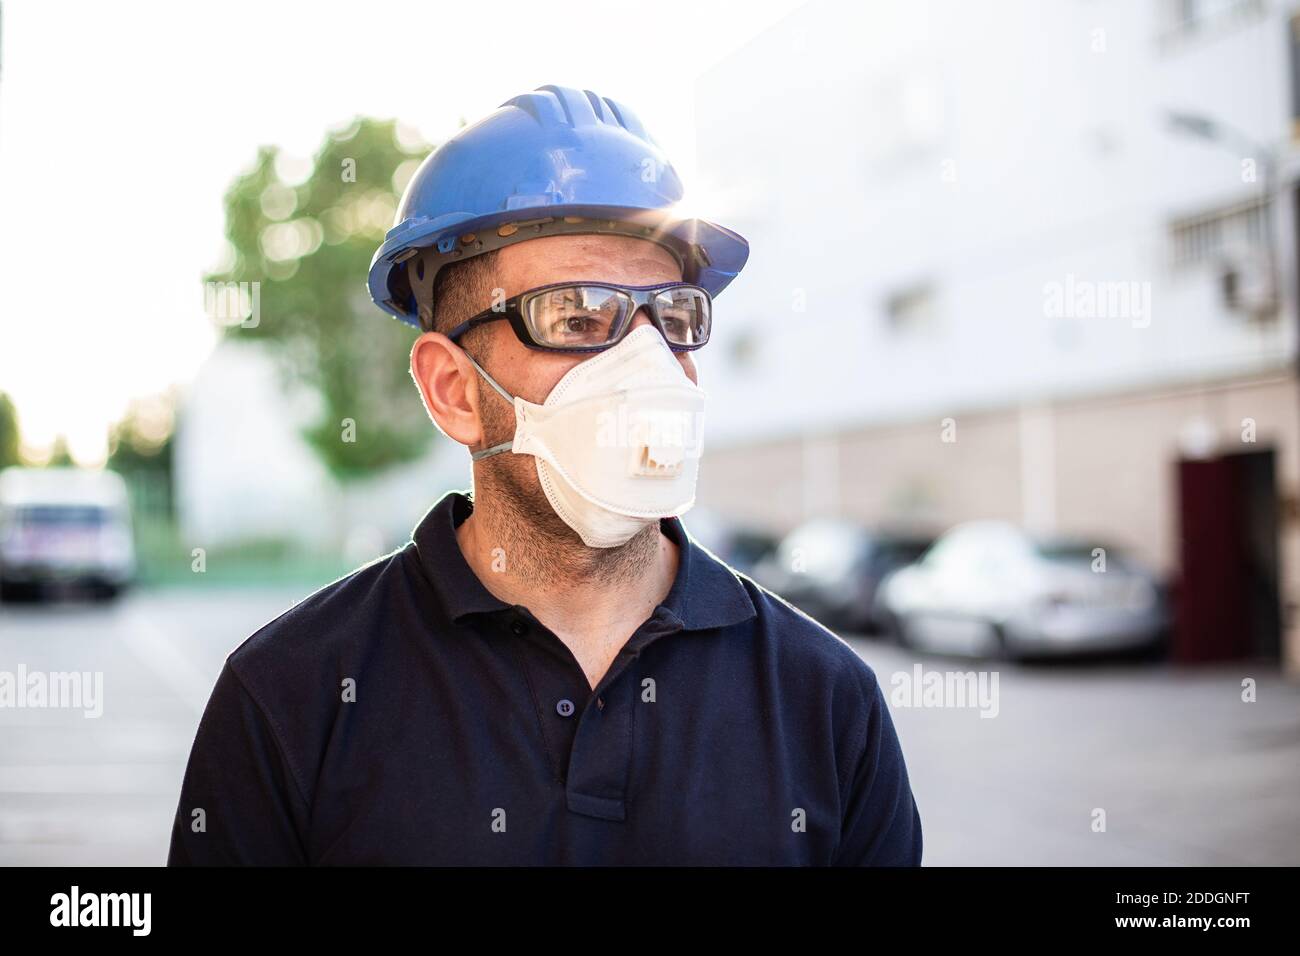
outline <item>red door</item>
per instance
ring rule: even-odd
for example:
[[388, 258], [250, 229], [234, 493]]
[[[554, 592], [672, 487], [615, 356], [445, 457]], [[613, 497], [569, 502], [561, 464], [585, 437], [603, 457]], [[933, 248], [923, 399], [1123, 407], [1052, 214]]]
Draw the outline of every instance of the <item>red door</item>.
[[1234, 660], [1259, 654], [1274, 656], [1270, 643], [1276, 631], [1276, 495], [1273, 486], [1273, 453], [1268, 451], [1178, 463], [1181, 577], [1177, 589], [1172, 647], [1173, 660], [1185, 662]]

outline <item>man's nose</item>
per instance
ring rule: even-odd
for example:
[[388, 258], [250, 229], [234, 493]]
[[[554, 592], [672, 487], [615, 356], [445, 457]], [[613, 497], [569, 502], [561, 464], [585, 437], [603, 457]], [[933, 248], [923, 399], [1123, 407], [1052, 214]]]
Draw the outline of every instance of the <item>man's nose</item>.
[[648, 308], [643, 306], [634, 314], [629, 333], [644, 325], [653, 325], [649, 313]]

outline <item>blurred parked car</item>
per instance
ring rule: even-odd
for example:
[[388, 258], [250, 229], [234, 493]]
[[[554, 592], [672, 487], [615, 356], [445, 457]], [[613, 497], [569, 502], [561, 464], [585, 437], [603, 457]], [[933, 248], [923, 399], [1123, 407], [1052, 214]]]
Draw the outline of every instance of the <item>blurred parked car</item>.
[[682, 521], [690, 536], [735, 569], [746, 574], [751, 574], [756, 564], [776, 548], [778, 537], [759, 530], [743, 527], [710, 509], [695, 506], [683, 516]]
[[802, 525], [783, 538], [775, 552], [754, 570], [758, 582], [827, 626], [849, 630], [877, 630], [879, 624], [874, 615], [876, 589], [886, 574], [915, 560], [930, 546], [933, 538], [915, 533], [871, 531], [845, 519], [818, 519]]
[[113, 597], [131, 580], [136, 566], [126, 484], [115, 472], [70, 468], [9, 468], [0, 473], [0, 597], [41, 596], [59, 587], [86, 587], [101, 597]]
[[1113, 549], [1092, 541], [1034, 538], [1009, 523], [986, 521], [958, 526], [942, 536], [917, 564], [896, 571], [880, 587], [879, 612], [901, 643], [916, 649], [961, 655], [1009, 658], [1067, 655], [1076, 653], [1152, 649], [1162, 640], [1168, 623], [1167, 599], [1157, 579]]

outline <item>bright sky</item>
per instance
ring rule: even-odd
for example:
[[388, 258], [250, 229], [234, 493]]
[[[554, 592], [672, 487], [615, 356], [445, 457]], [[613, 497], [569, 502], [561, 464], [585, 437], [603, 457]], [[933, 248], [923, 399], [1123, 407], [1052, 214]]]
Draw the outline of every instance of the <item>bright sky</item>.
[[203, 311], [201, 275], [219, 261], [223, 245], [222, 195], [261, 144], [274, 144], [307, 158], [328, 130], [358, 114], [399, 118], [434, 143], [515, 94], [549, 83], [594, 89], [634, 108], [685, 176], [690, 201], [694, 149], [693, 84], [700, 73], [802, 4], [800, 0], [706, 0], [510, 2], [158, 3], [4, 1], [0, 75], [0, 389], [15, 398], [26, 443], [40, 448], [64, 433], [75, 456], [88, 463], [103, 456], [106, 427], [122, 415], [129, 401], [191, 380], [216, 339]]

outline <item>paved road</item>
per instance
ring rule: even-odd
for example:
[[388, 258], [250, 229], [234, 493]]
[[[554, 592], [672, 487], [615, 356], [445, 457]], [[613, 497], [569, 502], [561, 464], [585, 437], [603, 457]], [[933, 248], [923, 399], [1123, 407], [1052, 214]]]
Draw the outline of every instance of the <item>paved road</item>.
[[[892, 706], [923, 821], [927, 865], [1300, 865], [1300, 686], [1281, 680], [1276, 671], [1243, 664], [1190, 669], [1148, 664], [1006, 666], [927, 657], [921, 660], [924, 673], [998, 668], [998, 716], [984, 719], [977, 710]], [[916, 660], [895, 648], [860, 640], [849, 641], [873, 667], [887, 693], [893, 693], [896, 674], [912, 675]], [[1242, 702], [1242, 679], [1256, 680], [1256, 702]], [[1093, 832], [1094, 810], [1105, 811], [1105, 832]]]
[[202, 709], [226, 655], [259, 625], [274, 617], [299, 595], [273, 591], [211, 590], [135, 594], [113, 605], [0, 605], [0, 670], [103, 672], [103, 715], [90, 719], [81, 711], [0, 708], [0, 865], [155, 865], [164, 862], [184, 767]]
[[[925, 825], [927, 864], [1300, 864], [1300, 686], [1284, 683], [1272, 671], [1242, 666], [1188, 671], [1153, 665], [998, 667], [997, 717], [981, 718], [979, 708], [892, 706]], [[302, 595], [284, 590], [215, 590], [138, 593], [113, 606], [0, 606], [0, 672], [100, 671], [104, 676], [102, 717], [88, 719], [81, 711], [0, 707], [0, 864], [157, 864], [163, 862], [183, 768], [202, 707], [226, 654], [248, 634]], [[893, 647], [851, 638], [890, 694], [901, 692], [917, 661]], [[971, 671], [969, 662], [922, 658], [922, 674]], [[1241, 702], [1242, 677], [1258, 680], [1258, 702]], [[1094, 809], [1105, 810], [1105, 832], [1093, 832]]]

